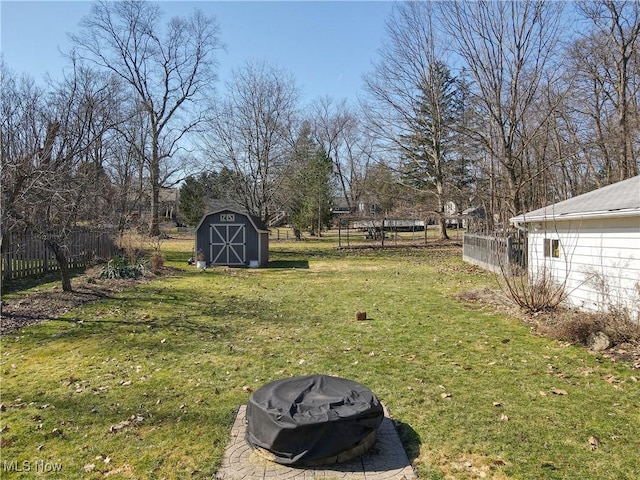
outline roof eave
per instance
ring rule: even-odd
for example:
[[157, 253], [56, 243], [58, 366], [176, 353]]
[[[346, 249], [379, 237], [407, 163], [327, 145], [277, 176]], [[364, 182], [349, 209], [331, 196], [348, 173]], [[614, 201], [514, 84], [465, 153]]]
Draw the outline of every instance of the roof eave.
[[269, 234], [271, 232], [267, 229], [259, 228], [254, 219], [253, 219], [251, 214], [242, 211], [238, 209], [229, 207], [225, 207], [210, 211], [204, 215], [196, 227], [196, 232], [200, 228], [206, 217], [225, 211], [228, 211], [240, 215], [246, 216], [249, 220], [253, 226], [256, 231], [260, 233], [265, 233]]
[[523, 224], [535, 222], [556, 221], [581, 220], [600, 218], [616, 218], [640, 216], [640, 208], [633, 208], [631, 209], [610, 210], [604, 211], [559, 214], [527, 215], [521, 215], [509, 219], [510, 223], [517, 224]]

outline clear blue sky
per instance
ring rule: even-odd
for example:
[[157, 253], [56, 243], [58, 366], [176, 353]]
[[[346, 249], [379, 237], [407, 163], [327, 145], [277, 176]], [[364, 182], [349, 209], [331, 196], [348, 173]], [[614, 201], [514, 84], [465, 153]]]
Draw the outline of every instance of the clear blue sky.
[[[305, 103], [319, 96], [328, 95], [336, 99], [346, 98], [354, 101], [361, 89], [363, 74], [370, 71], [385, 34], [385, 24], [394, 3], [378, 1], [292, 1], [288, 2], [262, 1], [208, 1], [194, 2], [162, 1], [160, 5], [168, 17], [186, 14], [196, 7], [217, 18], [220, 29], [220, 38], [227, 48], [227, 52], [218, 51], [221, 81], [227, 77], [231, 69], [242, 66], [247, 59], [262, 60], [290, 71], [298, 82]], [[18, 73], [26, 73], [41, 81], [47, 73], [56, 79], [66, 63], [59, 50], [68, 50], [67, 32], [77, 32], [80, 19], [90, 11], [90, 1], [8, 1], [2, 0], [0, 4], [1, 16], [1, 47], [5, 61], [10, 69]], [[220, 81], [216, 87], [220, 89], [224, 86]]]

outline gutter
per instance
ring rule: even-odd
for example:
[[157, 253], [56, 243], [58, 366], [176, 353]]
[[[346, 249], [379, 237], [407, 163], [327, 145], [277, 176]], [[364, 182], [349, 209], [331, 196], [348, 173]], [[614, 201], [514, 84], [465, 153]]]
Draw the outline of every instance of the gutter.
[[535, 222], [563, 221], [568, 220], [582, 220], [598, 218], [614, 218], [637, 217], [640, 219], [640, 208], [635, 209], [615, 210], [611, 210], [596, 212], [574, 213], [555, 214], [530, 216], [522, 215], [509, 219], [510, 223], [512, 223], [518, 228], [517, 224], [525, 224]]

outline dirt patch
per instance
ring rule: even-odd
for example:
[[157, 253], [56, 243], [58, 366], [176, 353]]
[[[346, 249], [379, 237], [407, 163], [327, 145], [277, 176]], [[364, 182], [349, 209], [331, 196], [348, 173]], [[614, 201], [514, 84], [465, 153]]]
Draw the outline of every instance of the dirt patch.
[[142, 277], [129, 279], [100, 279], [101, 267], [95, 267], [72, 279], [72, 292], [64, 292], [59, 284], [47, 289], [22, 294], [2, 300], [0, 316], [0, 335], [37, 323], [44, 321], [56, 319], [68, 311], [99, 300], [110, 297], [115, 293], [123, 291], [137, 284], [147, 282], [156, 277], [175, 273], [175, 269], [165, 267], [157, 273], [149, 273]]
[[570, 344], [586, 345], [588, 337], [593, 333], [603, 331], [607, 333], [612, 342], [612, 346], [598, 353], [614, 361], [628, 362], [635, 368], [640, 369], [640, 326], [628, 322], [614, 316], [610, 317], [583, 312], [575, 309], [560, 307], [550, 311], [531, 314], [524, 312], [501, 291], [485, 287], [460, 293], [455, 297], [463, 302], [493, 309], [497, 312], [504, 313], [519, 319], [532, 326], [532, 333]]

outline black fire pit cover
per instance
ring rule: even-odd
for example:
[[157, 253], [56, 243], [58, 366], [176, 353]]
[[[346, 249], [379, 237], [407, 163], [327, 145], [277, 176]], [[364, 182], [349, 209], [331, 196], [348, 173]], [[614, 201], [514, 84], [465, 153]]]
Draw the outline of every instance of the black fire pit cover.
[[339, 454], [356, 446], [368, 436], [374, 435], [383, 419], [383, 407], [370, 389], [354, 381], [323, 375], [311, 375], [278, 380], [265, 385], [253, 393], [249, 399], [246, 412], [247, 423], [246, 440], [253, 448], [263, 449], [271, 453], [271, 459], [279, 463], [289, 465], [314, 463]]

